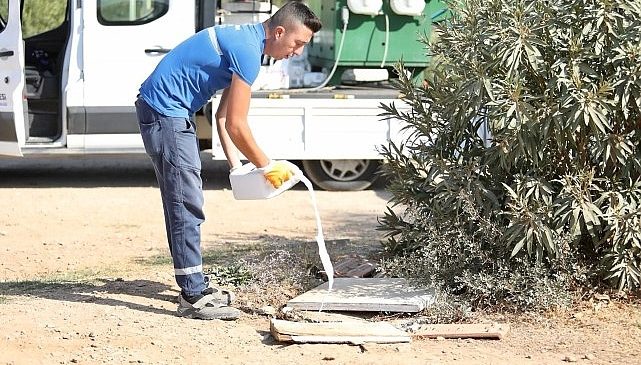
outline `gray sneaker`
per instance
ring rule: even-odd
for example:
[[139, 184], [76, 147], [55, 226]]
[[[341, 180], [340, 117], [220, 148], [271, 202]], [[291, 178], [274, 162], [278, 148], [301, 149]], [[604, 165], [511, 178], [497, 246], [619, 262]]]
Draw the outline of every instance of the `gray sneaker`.
[[[228, 306], [232, 304], [235, 299], [235, 294], [231, 291], [222, 288], [216, 287], [209, 287], [209, 283], [206, 281], [207, 287], [202, 291], [201, 295], [205, 295], [209, 294], [213, 296], [213, 301], [217, 302], [217, 303], [226, 305]], [[176, 302], [179, 303], [183, 295], [181, 291], [176, 298]], [[195, 298], [187, 298], [190, 303], [194, 302], [200, 298], [200, 295]]]
[[182, 317], [189, 318], [211, 320], [211, 319], [234, 320], [240, 316], [241, 311], [235, 308], [228, 306], [228, 303], [222, 302], [220, 297], [215, 295], [213, 288], [207, 288], [201, 293], [203, 294], [196, 297], [185, 298], [181, 293], [179, 300], [179, 303], [177, 311], [178, 315]]

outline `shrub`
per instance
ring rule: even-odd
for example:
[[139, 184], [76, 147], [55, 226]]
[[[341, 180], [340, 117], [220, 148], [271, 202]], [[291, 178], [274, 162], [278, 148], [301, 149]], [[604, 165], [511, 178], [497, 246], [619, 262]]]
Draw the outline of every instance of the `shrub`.
[[398, 87], [411, 109], [405, 112], [393, 104], [383, 106], [385, 117], [396, 117], [405, 122], [411, 135], [403, 145], [390, 144], [382, 150], [388, 161], [382, 171], [388, 177], [394, 210], [390, 208], [382, 219], [380, 229], [386, 232], [385, 250], [397, 256], [392, 266], [399, 270], [410, 270], [415, 277], [437, 278], [448, 291], [472, 294], [470, 300], [478, 305], [505, 302], [522, 295], [522, 308], [544, 292], [565, 290], [574, 284], [606, 283], [620, 290], [635, 290], [641, 286], [641, 150], [641, 3], [635, 0], [461, 0], [448, 2], [451, 18], [437, 25], [430, 39], [422, 39], [430, 51], [431, 63], [424, 85], [415, 86], [401, 69]]

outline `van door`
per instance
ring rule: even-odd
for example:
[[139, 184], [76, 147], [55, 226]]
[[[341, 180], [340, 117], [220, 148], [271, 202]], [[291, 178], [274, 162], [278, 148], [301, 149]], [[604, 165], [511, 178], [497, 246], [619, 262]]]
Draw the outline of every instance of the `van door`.
[[20, 146], [24, 145], [25, 136], [24, 125], [25, 118], [24, 114], [26, 101], [24, 95], [24, 54], [20, 20], [20, 0], [0, 0], [0, 154], [7, 155], [22, 156]]
[[119, 150], [143, 148], [136, 117], [134, 104], [140, 85], [153, 70], [162, 57], [179, 43], [194, 34], [196, 14], [195, 1], [177, 0], [147, 0], [143, 1], [121, 0], [99, 0], [82, 2], [84, 24], [82, 45], [84, 86], [84, 123], [74, 123], [75, 128], [69, 131], [68, 146], [72, 147], [75, 140], [73, 135], [84, 135], [82, 146], [75, 146], [87, 149], [115, 149]]

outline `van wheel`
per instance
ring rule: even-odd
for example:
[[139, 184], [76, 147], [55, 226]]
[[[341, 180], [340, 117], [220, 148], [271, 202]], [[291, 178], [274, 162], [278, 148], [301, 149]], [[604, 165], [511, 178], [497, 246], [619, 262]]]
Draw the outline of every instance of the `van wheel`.
[[213, 126], [212, 115], [212, 104], [211, 102], [207, 102], [203, 108], [203, 114], [205, 115], [206, 119], [210, 126]]
[[322, 189], [330, 191], [356, 191], [363, 190], [371, 186], [373, 182], [378, 178], [377, 173], [380, 163], [379, 161], [363, 159], [361, 160], [303, 160], [302, 163], [305, 174], [314, 184]]

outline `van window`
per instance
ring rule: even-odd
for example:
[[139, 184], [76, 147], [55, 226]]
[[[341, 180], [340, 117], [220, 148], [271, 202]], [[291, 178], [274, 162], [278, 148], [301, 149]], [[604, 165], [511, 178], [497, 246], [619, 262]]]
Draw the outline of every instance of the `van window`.
[[100, 23], [104, 25], [138, 25], [152, 22], [167, 13], [169, 0], [98, 0], [98, 12], [97, 16]]
[[67, 0], [24, 0], [22, 12], [22, 32], [25, 39], [35, 35], [43, 33], [59, 27], [65, 21]]
[[7, 20], [8, 18], [8, 1], [10, 0], [0, 0], [0, 32], [1, 32], [5, 29]]

